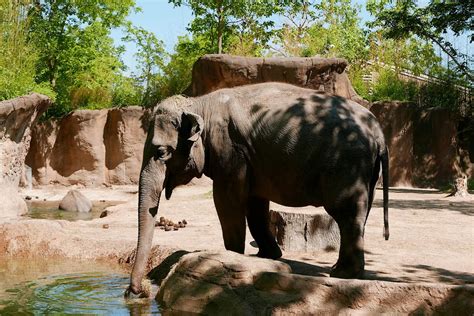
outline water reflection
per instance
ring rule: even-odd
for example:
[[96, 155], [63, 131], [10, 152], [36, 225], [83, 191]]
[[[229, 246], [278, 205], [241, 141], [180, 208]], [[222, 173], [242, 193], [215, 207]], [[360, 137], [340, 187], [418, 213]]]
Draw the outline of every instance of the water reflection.
[[91, 220], [99, 217], [102, 212], [105, 208], [119, 204], [124, 202], [112, 201], [94, 201], [93, 206], [91, 212], [74, 212], [66, 211], [58, 209], [59, 205], [59, 201], [32, 201], [28, 203], [28, 212], [25, 216], [36, 219], [64, 220], [72, 221], [81, 220]]
[[[39, 267], [38, 262], [33, 262], [39, 269], [35, 272], [31, 268], [22, 269], [23, 264], [2, 263], [0, 267], [0, 276], [7, 278], [0, 281], [0, 315], [13, 315], [24, 314], [33, 315], [56, 314], [133, 315], [160, 315], [155, 299], [144, 299], [124, 300], [123, 294], [129, 282], [129, 276], [115, 267], [106, 267], [100, 264], [95, 264], [77, 263], [68, 264], [64, 262], [47, 263], [48, 267]], [[78, 272], [57, 274], [61, 270], [79, 271]], [[30, 280], [24, 281], [25, 277]]]

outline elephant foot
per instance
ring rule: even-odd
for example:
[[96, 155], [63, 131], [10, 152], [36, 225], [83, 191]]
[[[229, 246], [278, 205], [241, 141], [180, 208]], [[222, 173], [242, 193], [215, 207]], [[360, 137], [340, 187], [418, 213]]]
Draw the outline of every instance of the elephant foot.
[[332, 268], [330, 273], [330, 277], [340, 278], [345, 279], [358, 279], [363, 278], [364, 272], [364, 267], [357, 267], [357, 265], [353, 264], [342, 264], [338, 261]]
[[260, 248], [258, 253], [257, 254], [258, 257], [270, 259], [279, 259], [282, 255], [282, 253], [279, 247], [277, 245], [275, 248], [271, 249], [264, 249]]

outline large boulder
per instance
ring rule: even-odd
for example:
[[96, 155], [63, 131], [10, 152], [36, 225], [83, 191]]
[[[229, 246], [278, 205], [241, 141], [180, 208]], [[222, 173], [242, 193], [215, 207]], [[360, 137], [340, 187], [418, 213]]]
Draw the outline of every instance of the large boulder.
[[[254, 280], [265, 272], [291, 272], [290, 266], [282, 262], [252, 257], [248, 257], [228, 251], [220, 252], [200, 252], [187, 254], [182, 257], [162, 282], [157, 295], [157, 299], [162, 307], [167, 310], [178, 312], [215, 315], [236, 314], [243, 315], [262, 314], [269, 302], [262, 301], [262, 297], [253, 286]], [[276, 297], [274, 304], [281, 298]]]
[[80, 192], [76, 190], [70, 190], [61, 201], [59, 205], [59, 209], [69, 211], [86, 212], [90, 212], [92, 209], [92, 202]]
[[357, 95], [344, 71], [347, 66], [347, 62], [340, 58], [299, 57], [285, 58], [270, 58], [248, 57], [212, 54], [203, 56], [196, 61], [193, 67], [191, 84], [184, 93], [191, 96], [199, 96], [223, 88], [227, 88], [241, 85], [275, 81], [288, 83], [351, 99], [362, 104], [368, 103]]
[[46, 96], [38, 94], [31, 94], [26, 96], [0, 102], [0, 183], [8, 183], [17, 188], [23, 178], [24, 180], [25, 158], [30, 147], [31, 133], [31, 127], [48, 107], [52, 101]]
[[382, 281], [346, 280], [334, 278], [306, 276], [293, 274], [289, 265], [283, 262], [242, 255], [230, 252], [196, 252], [178, 256], [170, 261], [166, 259], [150, 273], [160, 287], [156, 298], [165, 313], [174, 315], [185, 314], [222, 315], [291, 315], [306, 314], [310, 315], [355, 314], [471, 314], [474, 309], [474, 289], [473, 285], [453, 286], [426, 283], [414, 284]]

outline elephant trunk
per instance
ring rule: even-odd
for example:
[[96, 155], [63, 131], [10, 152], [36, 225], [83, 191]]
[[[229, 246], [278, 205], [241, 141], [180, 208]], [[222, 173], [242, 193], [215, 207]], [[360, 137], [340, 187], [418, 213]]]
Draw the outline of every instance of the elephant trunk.
[[131, 276], [129, 291], [135, 294], [139, 294], [142, 292], [141, 283], [145, 272], [152, 243], [153, 235], [155, 227], [155, 217], [157, 212], [165, 178], [165, 165], [159, 161], [155, 161], [151, 158], [149, 163], [143, 167], [140, 176], [139, 187], [138, 220], [139, 224], [137, 249], [136, 256]]

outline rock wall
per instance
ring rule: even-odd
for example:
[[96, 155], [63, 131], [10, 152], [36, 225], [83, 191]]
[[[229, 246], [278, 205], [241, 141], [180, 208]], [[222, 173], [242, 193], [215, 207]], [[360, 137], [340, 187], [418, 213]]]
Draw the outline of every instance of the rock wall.
[[148, 123], [148, 112], [139, 107], [129, 107], [120, 109], [100, 110], [76, 110], [60, 120], [53, 120], [37, 125], [33, 130], [33, 139], [31, 143], [31, 148], [26, 158], [26, 163], [33, 168], [34, 185], [59, 184], [67, 185], [74, 184], [81, 184], [85, 186], [93, 186], [119, 184], [134, 184], [138, 182], [142, 154]]
[[[132, 184], [138, 183], [142, 154], [150, 113], [138, 107], [129, 107], [120, 109], [100, 110], [77, 110], [60, 120], [44, 122], [33, 126], [31, 145], [25, 163], [33, 168], [33, 185], [60, 184], [64, 185], [79, 184], [90, 186]], [[457, 137], [462, 122], [447, 110], [420, 111], [412, 104], [399, 102], [381, 102], [373, 105], [370, 110], [375, 114], [382, 126], [390, 152], [390, 186], [438, 187], [451, 183], [460, 166], [474, 179], [474, 137], [467, 135], [463, 140]]]
[[20, 97], [10, 100], [0, 102], [0, 184], [5, 183], [17, 187], [24, 176], [24, 162], [30, 146], [31, 134], [31, 127], [48, 107], [51, 103], [50, 99], [44, 95], [36, 94]]
[[396, 102], [381, 102], [373, 104], [370, 109], [375, 115], [382, 126], [390, 153], [390, 186], [397, 186], [435, 187], [450, 184], [456, 175], [464, 171], [470, 178], [474, 177], [474, 152], [472, 148], [474, 144], [474, 137], [465, 136], [460, 139], [460, 129], [464, 129], [465, 122], [450, 111], [442, 109], [420, 110], [412, 103]]
[[342, 58], [320, 58], [316, 57], [306, 58], [299, 57], [283, 58], [269, 58], [247, 57], [214, 54], [202, 56], [193, 66], [191, 85], [186, 89], [185, 94], [192, 96], [199, 96], [219, 89], [242, 85], [273, 81], [284, 82], [348, 98], [364, 105], [368, 103], [357, 95], [344, 71], [348, 63]]

